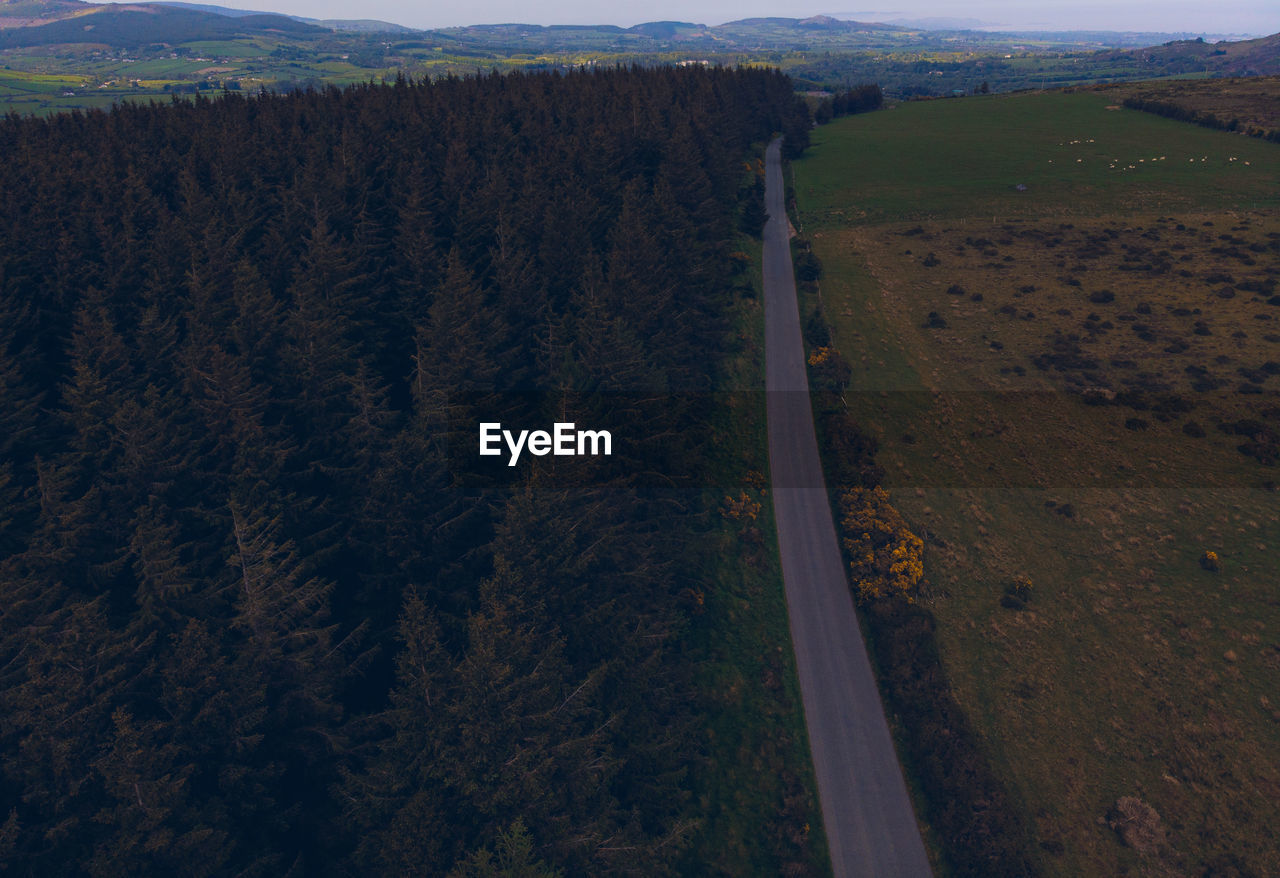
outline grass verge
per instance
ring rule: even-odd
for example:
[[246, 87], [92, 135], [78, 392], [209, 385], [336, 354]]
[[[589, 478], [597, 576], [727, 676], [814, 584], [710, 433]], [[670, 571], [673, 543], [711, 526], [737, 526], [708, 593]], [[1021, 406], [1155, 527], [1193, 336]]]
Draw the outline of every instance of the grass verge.
[[734, 438], [721, 444], [709, 481], [722, 491], [710, 500], [722, 510], [709, 535], [699, 580], [708, 586], [693, 624], [694, 648], [701, 657], [700, 686], [710, 699], [704, 759], [694, 781], [702, 821], [682, 871], [690, 875], [830, 875], [791, 642], [770, 500], [765, 475], [768, 471], [767, 425], [763, 389], [764, 359], [759, 242], [743, 238], [742, 249], [750, 258], [748, 277], [738, 291], [732, 317], [740, 348], [722, 376], [723, 392], [713, 418], [717, 435]]

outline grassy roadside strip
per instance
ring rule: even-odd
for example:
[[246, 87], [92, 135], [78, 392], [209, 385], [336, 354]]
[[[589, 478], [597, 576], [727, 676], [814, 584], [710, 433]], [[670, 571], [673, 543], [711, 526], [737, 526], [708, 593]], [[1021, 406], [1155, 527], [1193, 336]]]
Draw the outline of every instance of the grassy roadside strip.
[[[886, 596], [859, 601], [860, 616], [908, 784], [938, 874], [960, 876], [1031, 876], [1041, 872], [1032, 855], [1032, 832], [988, 760], [975, 729], [953, 695], [940, 659], [933, 612], [912, 600], [903, 583], [889, 582], [882, 563], [878, 572], [882, 580], [870, 585]], [[911, 539], [894, 510], [885, 502], [873, 516], [866, 505], [851, 514], [852, 498], [870, 496], [884, 475], [875, 462], [877, 441], [863, 432], [856, 421], [858, 395], [846, 393], [850, 386], [858, 388], [865, 382], [854, 377], [845, 357], [853, 352], [841, 351], [822, 307], [819, 284], [822, 266], [802, 240], [796, 249], [797, 281], [819, 445], [846, 560], [853, 562], [854, 578], [877, 573], [866, 565], [857, 566], [848, 549], [858, 543], [860, 554], [873, 542], [877, 553], [892, 547], [879, 545], [886, 538], [909, 545]], [[885, 350], [872, 352], [882, 368], [895, 356], [884, 338]], [[898, 521], [897, 534], [883, 523], [886, 518]]]
[[743, 236], [740, 249], [749, 259], [736, 291], [730, 319], [739, 347], [725, 368], [712, 422], [721, 438], [708, 480], [717, 493], [707, 503], [721, 511], [709, 528], [694, 580], [704, 584], [707, 591], [694, 596], [690, 640], [698, 660], [700, 689], [706, 694], [704, 757], [692, 781], [702, 821], [681, 869], [686, 875], [831, 875], [791, 644], [771, 503], [764, 474], [768, 472], [767, 425], [763, 392], [764, 354], [759, 241]]

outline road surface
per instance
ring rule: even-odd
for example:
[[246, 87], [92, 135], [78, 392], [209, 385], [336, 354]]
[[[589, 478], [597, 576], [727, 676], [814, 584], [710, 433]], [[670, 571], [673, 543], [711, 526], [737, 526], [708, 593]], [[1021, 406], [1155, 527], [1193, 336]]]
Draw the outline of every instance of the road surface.
[[882, 876], [929, 876], [930, 869], [890, 736], [868, 657], [861, 637], [836, 536], [818, 454], [809, 397], [785, 210], [779, 139], [767, 151], [766, 202], [770, 218], [765, 229], [763, 263], [766, 324], [767, 417], [774, 505], [790, 624], [823, 817], [835, 878], [878, 878]]

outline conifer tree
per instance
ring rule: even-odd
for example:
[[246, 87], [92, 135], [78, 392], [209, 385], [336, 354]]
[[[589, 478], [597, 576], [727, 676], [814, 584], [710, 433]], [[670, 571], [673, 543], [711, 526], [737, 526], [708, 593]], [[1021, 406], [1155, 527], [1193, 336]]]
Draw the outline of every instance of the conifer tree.
[[387, 735], [372, 747], [374, 751], [362, 772], [347, 771], [343, 785], [350, 818], [361, 827], [361, 840], [356, 852], [364, 870], [411, 874], [427, 874], [444, 870], [457, 854], [457, 835], [449, 814], [450, 801], [439, 780], [442, 726], [446, 707], [453, 695], [452, 659], [441, 643], [439, 624], [418, 591], [411, 587], [407, 592], [397, 634], [402, 647], [396, 659], [396, 685], [390, 694], [391, 704], [383, 718]]
[[167, 737], [172, 728], [160, 720], [137, 721], [124, 707], [113, 712], [110, 739], [93, 765], [103, 784], [105, 804], [94, 818], [112, 829], [98, 844], [88, 865], [90, 874], [105, 878], [123, 873], [134, 875], [175, 874], [210, 876], [224, 873], [228, 865], [226, 833], [200, 823], [201, 815], [190, 806], [190, 785], [196, 768]]
[[525, 827], [523, 819], [517, 818], [508, 829], [497, 836], [496, 852], [491, 852], [488, 847], [484, 847], [469, 856], [449, 873], [449, 878], [562, 878], [563, 872], [548, 865], [536, 855], [534, 841]]
[[70, 602], [27, 628], [19, 660], [24, 665], [22, 682], [4, 692], [0, 731], [5, 741], [4, 772], [9, 781], [23, 786], [23, 832], [20, 846], [33, 874], [68, 875], [76, 865], [89, 862], [92, 842], [106, 831], [94, 824], [103, 802], [100, 778], [94, 767], [99, 745], [111, 729], [111, 716], [130, 690], [138, 686], [155, 642], [154, 633], [142, 639], [120, 637], [108, 624], [102, 598], [91, 601]]
[[297, 809], [289, 800], [289, 790], [285, 787], [286, 765], [279, 750], [280, 729], [270, 726], [269, 679], [251, 658], [218, 643], [228, 641], [225, 631], [193, 619], [171, 637], [160, 674], [159, 701], [164, 716], [171, 719], [164, 730], [168, 745], [175, 750], [174, 770], [189, 766], [190, 808], [199, 812], [199, 821], [222, 843], [222, 862], [239, 874], [281, 874], [294, 854], [281, 844], [298, 821]]

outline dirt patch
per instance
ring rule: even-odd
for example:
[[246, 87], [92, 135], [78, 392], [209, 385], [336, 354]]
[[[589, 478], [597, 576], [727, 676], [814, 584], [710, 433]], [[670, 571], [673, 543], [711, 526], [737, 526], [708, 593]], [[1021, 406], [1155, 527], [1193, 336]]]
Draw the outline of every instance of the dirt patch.
[[1125, 845], [1145, 856], [1159, 856], [1167, 845], [1167, 832], [1157, 811], [1149, 805], [1134, 797], [1123, 797], [1117, 800], [1107, 817], [1107, 824], [1119, 834]]

